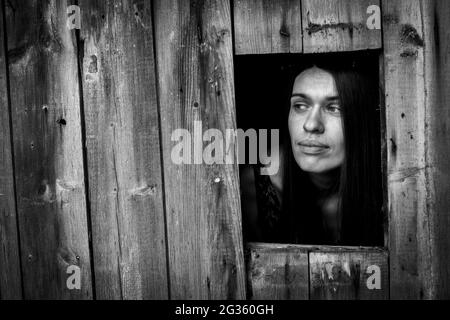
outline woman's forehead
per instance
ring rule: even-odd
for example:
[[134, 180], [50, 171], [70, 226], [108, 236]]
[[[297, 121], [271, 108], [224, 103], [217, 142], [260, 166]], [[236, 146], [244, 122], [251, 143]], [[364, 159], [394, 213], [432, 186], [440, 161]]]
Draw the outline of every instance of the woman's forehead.
[[338, 94], [336, 86], [335, 81], [331, 73], [325, 70], [315, 67], [313, 67], [304, 71], [298, 75], [295, 81], [292, 94], [294, 95], [299, 94], [307, 96], [314, 100], [317, 99], [321, 100], [321, 99], [338, 96]]

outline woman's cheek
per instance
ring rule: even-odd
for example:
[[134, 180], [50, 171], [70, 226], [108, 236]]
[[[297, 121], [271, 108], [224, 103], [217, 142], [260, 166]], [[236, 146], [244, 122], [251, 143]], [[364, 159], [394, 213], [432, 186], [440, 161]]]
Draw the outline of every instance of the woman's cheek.
[[297, 115], [294, 114], [292, 110], [291, 110], [289, 115], [288, 122], [288, 126], [289, 132], [292, 142], [295, 142], [299, 137], [301, 133], [301, 129], [303, 125], [301, 122], [301, 117]]
[[288, 117], [288, 125], [289, 133], [292, 134], [293, 124], [293, 117], [292, 110], [291, 110]]
[[333, 132], [331, 136], [334, 141], [335, 151], [336, 156], [341, 164], [343, 163], [345, 156], [345, 143], [341, 121], [341, 119], [337, 119], [337, 120], [334, 124], [333, 128]]

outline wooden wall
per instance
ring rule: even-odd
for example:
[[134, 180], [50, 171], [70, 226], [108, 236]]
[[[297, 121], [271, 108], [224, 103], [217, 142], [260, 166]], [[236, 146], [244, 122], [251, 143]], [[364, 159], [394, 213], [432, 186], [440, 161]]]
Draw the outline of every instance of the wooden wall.
[[[250, 243], [246, 246], [248, 258], [247, 263], [248, 298], [256, 300], [272, 299], [279, 300], [385, 300], [389, 298], [388, 250], [383, 248], [339, 247], [289, 245]], [[374, 282], [371, 277], [379, 282], [373, 287]]]
[[284, 0], [278, 1], [236, 0], [234, 4], [234, 18], [235, 48], [236, 54], [298, 53], [309, 53], [355, 51], [359, 50], [378, 49], [382, 47], [381, 28], [369, 29], [367, 25], [367, 20], [371, 15], [367, 13], [367, 8], [371, 5], [380, 5], [379, 0], [374, 1], [368, 0]]
[[[204, 131], [211, 128], [223, 131], [236, 128], [232, 44], [231, 11], [229, 2], [218, 0], [192, 1], [175, 0], [155, 0], [155, 40], [158, 70], [158, 93], [160, 109], [166, 203], [167, 232], [170, 287], [172, 298], [231, 299], [245, 299], [245, 275], [242, 242], [241, 217], [238, 172], [238, 164], [210, 165], [175, 165], [171, 159], [171, 133], [178, 128], [187, 129], [195, 135], [195, 123], [201, 122]], [[198, 163], [194, 154], [193, 161]]]
[[386, 98], [386, 129], [388, 149], [389, 238], [391, 284], [391, 297], [395, 299], [404, 298], [419, 299], [448, 298], [450, 275], [448, 267], [450, 260], [448, 232], [450, 228], [448, 210], [450, 203], [450, 172], [449, 167], [450, 133], [448, 125], [450, 121], [448, 80], [449, 32], [445, 29], [449, 18], [450, 3], [446, 1], [387, 1], [383, 2], [385, 94]]
[[[67, 24], [69, 0], [1, 0], [0, 27], [0, 299], [222, 299], [267, 298], [292, 299], [406, 299], [449, 298], [450, 228], [450, 194], [449, 67], [448, 58], [450, 3], [444, 0], [353, 1], [335, 0], [298, 0], [260, 1], [251, 0], [151, 1], [136, 0], [78, 1], [81, 11], [81, 30], [70, 30]], [[379, 50], [380, 55], [385, 119], [383, 125], [385, 153], [388, 225], [386, 248], [328, 248], [255, 244], [243, 251], [238, 171], [237, 165], [176, 165], [171, 161], [172, 131], [179, 128], [193, 131], [196, 121], [202, 121], [203, 130], [214, 128], [222, 130], [236, 128], [233, 54], [312, 53], [364, 50]], [[366, 269], [372, 263], [381, 267], [383, 291], [365, 291]], [[368, 5], [380, 5], [383, 22], [380, 29], [367, 29]], [[69, 266], [78, 267], [81, 273], [81, 289], [70, 289], [67, 284]]]
[[15, 193], [15, 186], [13, 174], [13, 158], [10, 129], [11, 117], [8, 91], [7, 60], [4, 43], [5, 43], [4, 16], [0, 13], [0, 271], [0, 298], [5, 299], [19, 299], [22, 297], [21, 276], [21, 270], [19, 252], [19, 244], [17, 224]]
[[[54, 1], [49, 2], [20, 0], [8, 2], [6, 9], [6, 25], [11, 115], [17, 214], [19, 227], [23, 293], [24, 298], [92, 299], [91, 263], [88, 236], [87, 210], [84, 177], [80, 105], [80, 90], [78, 78], [78, 65], [75, 34], [66, 27], [66, 1]], [[81, 268], [82, 290], [66, 290], [67, 268], [70, 264]]]
[[79, 2], [83, 15], [79, 43], [81, 71], [83, 93], [88, 180], [96, 295], [96, 299], [168, 299], [165, 231], [163, 201], [163, 194], [156, 84], [151, 2], [145, 1], [134, 2], [128, 1], [86, 1]]

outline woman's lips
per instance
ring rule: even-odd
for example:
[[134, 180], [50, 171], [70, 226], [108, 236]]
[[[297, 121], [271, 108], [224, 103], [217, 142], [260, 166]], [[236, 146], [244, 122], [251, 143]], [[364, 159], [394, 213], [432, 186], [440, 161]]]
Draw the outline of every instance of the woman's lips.
[[299, 148], [302, 153], [309, 155], [316, 155], [321, 154], [327, 151], [329, 148], [328, 146], [316, 143], [298, 143]]

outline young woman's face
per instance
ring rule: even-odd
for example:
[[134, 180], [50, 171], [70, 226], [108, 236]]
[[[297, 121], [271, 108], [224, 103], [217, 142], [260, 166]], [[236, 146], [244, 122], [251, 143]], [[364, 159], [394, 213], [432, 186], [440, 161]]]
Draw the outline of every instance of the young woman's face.
[[345, 148], [341, 115], [341, 107], [334, 79], [330, 73], [324, 70], [314, 67], [303, 72], [297, 76], [293, 88], [288, 124], [293, 153], [296, 161], [302, 170], [311, 173], [325, 173], [336, 168], [340, 167], [343, 163], [345, 155]]

